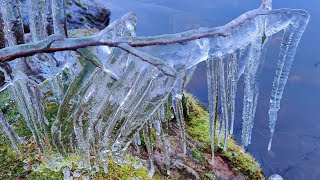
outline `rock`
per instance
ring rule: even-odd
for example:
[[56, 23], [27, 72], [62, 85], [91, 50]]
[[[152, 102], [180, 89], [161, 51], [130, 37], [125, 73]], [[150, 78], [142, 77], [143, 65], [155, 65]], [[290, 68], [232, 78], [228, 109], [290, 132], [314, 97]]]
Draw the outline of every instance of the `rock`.
[[[110, 10], [106, 8], [102, 5], [98, 3], [94, 0], [67, 0], [66, 4], [66, 8], [67, 24], [68, 29], [88, 29], [86, 28], [101, 30], [108, 26], [110, 19]], [[31, 37], [29, 33], [30, 31], [29, 26], [29, 22], [28, 11], [29, 7], [26, 0], [20, 0], [22, 4], [21, 8], [23, 20], [26, 42], [31, 42]], [[5, 63], [0, 63], [0, 89], [5, 83], [5, 76], [1, 69], [3, 69], [10, 73], [10, 67], [8, 70]]]
[[98, 29], [100, 30], [105, 28], [109, 23], [110, 19], [110, 12], [108, 9], [104, 8], [104, 6], [98, 3], [93, 0], [67, 0], [67, 15], [66, 13], [67, 18], [68, 28], [71, 29], [89, 28]]
[[[94, 0], [67, 0], [66, 3], [66, 11], [67, 25], [68, 29], [80, 29], [89, 28], [96, 29], [100, 30], [105, 28], [109, 23], [110, 19], [110, 10], [106, 8], [101, 4], [97, 2]], [[21, 0], [22, 6], [22, 11], [23, 21], [25, 32], [25, 33], [29, 33], [30, 32], [29, 27], [28, 8], [29, 10], [28, 5], [26, 0]]]
[[178, 160], [173, 162], [173, 167], [175, 167], [181, 171], [180, 176], [184, 177], [183, 178], [183, 179], [187, 179], [200, 180], [200, 175], [192, 168], [182, 162]]

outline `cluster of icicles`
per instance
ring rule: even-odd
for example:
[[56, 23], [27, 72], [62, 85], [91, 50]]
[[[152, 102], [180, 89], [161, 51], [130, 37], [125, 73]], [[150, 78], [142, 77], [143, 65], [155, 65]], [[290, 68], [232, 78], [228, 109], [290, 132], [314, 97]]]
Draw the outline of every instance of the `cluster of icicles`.
[[[132, 47], [127, 43], [120, 44], [121, 48], [103, 46], [82, 48], [74, 52], [59, 52], [52, 54], [41, 54], [8, 62], [12, 70], [11, 75], [4, 69], [0, 69], [6, 74], [7, 84], [1, 91], [9, 91], [18, 111], [30, 130], [44, 159], [45, 167], [58, 171], [62, 169], [66, 179], [72, 176], [77, 177], [84, 170], [94, 174], [102, 167], [108, 173], [108, 159], [111, 154], [114, 161], [121, 164], [123, 154], [131, 143], [140, 144], [139, 132], [142, 131], [149, 156], [150, 178], [154, 172], [153, 157], [153, 146], [151, 140], [151, 128], [155, 129], [157, 135], [161, 141], [166, 163], [167, 173], [170, 174], [170, 143], [168, 137], [168, 122], [172, 117], [167, 114], [173, 106], [175, 118], [178, 124], [184, 153], [188, 153], [185, 132], [185, 126], [182, 103], [182, 93], [185, 86], [191, 78], [197, 64], [203, 61], [207, 61], [207, 72], [210, 119], [210, 134], [212, 141], [212, 153], [214, 157], [214, 146], [216, 137], [223, 137], [225, 151], [227, 146], [228, 136], [232, 134], [235, 117], [235, 101], [239, 77], [244, 76], [244, 93], [242, 125], [242, 145], [247, 146], [250, 142], [259, 92], [259, 74], [261, 73], [269, 41], [272, 35], [284, 29], [284, 31], [278, 63], [271, 96], [269, 114], [271, 135], [270, 148], [282, 95], [297, 46], [308, 22], [310, 16], [305, 11], [288, 9], [272, 10], [270, 4], [264, 4], [260, 8], [246, 13], [224, 26], [213, 28], [202, 28], [176, 34], [150, 37], [135, 37], [136, 17], [130, 13], [115, 21], [99, 34], [84, 38], [70, 39], [70, 43], [94, 40], [103, 41], [124, 37], [132, 42], [141, 42], [149, 46]], [[22, 19], [7, 8], [10, 3], [3, 1], [1, 13], [5, 23], [4, 32], [8, 45], [13, 46], [17, 44], [17, 39], [11, 28]], [[21, 155], [20, 146], [25, 140], [17, 135], [14, 128], [0, 111], [0, 121], [3, 132], [9, 139], [15, 151]], [[34, 23], [40, 15], [30, 13], [30, 28], [33, 41], [35, 42], [46, 37], [46, 25], [41, 26], [41, 22]], [[48, 105], [58, 106], [58, 111], [54, 118], [48, 118]], [[226, 34], [228, 36], [205, 36], [216, 32]], [[54, 24], [54, 32], [61, 32], [57, 24]], [[73, 163], [77, 164], [76, 171], [70, 172]], [[16, 21], [9, 21], [12, 16], [20, 18]], [[5, 49], [0, 51], [0, 55], [6, 53]], [[30, 1], [35, 6], [36, 1]], [[181, 39], [188, 40], [181, 43]], [[17, 47], [16, 51], [22, 50]]]

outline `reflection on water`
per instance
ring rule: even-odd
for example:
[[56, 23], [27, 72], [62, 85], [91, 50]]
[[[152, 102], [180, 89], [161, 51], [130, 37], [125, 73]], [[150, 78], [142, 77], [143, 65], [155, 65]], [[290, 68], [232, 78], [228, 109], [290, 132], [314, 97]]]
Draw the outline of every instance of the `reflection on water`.
[[[296, 180], [305, 179], [314, 180], [319, 179], [320, 175], [319, 167], [320, 151], [320, 109], [320, 68], [318, 65], [320, 61], [319, 48], [320, 36], [318, 36], [320, 23], [320, 1], [312, 0], [308, 1], [294, 0], [282, 0], [274, 2], [273, 8], [298, 8], [307, 10], [311, 15], [311, 19], [307, 29], [299, 46], [296, 55], [287, 85], [284, 94], [278, 117], [278, 121], [274, 138], [273, 139], [273, 148], [271, 152], [267, 152], [267, 144], [269, 139], [268, 118], [268, 109], [272, 83], [276, 65], [276, 60], [281, 39], [281, 36], [274, 36], [271, 43], [271, 47], [268, 54], [261, 82], [262, 86], [262, 90], [259, 101], [254, 129], [253, 139], [252, 140], [253, 144], [248, 147], [248, 151], [260, 162], [267, 177], [272, 174], [279, 174], [285, 179]], [[207, 27], [220, 26], [230, 21], [241, 14], [260, 5], [260, 1], [230, 0], [202, 0], [201, 2], [192, 0], [134, 0], [98, 0], [111, 9], [112, 15], [111, 17], [112, 21], [120, 17], [127, 12], [132, 11], [136, 13], [138, 17], [137, 34], [141, 36], [171, 33], [197, 28], [201, 26]], [[205, 64], [200, 64], [194, 77], [187, 89], [205, 104], [207, 104], [207, 93]], [[240, 136], [241, 130], [241, 120], [242, 96], [242, 92], [238, 92], [238, 99], [237, 124], [235, 131], [237, 140]]]

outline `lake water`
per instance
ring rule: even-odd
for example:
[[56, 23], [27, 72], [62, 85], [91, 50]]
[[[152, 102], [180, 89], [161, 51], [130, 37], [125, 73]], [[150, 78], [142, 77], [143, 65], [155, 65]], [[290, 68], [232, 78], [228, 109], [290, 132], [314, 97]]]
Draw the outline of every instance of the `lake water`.
[[[267, 152], [267, 144], [269, 139], [268, 116], [268, 109], [273, 77], [275, 72], [277, 54], [279, 48], [281, 37], [276, 35], [272, 40], [271, 44], [271, 48], [267, 56], [266, 63], [263, 72], [261, 87], [261, 93], [257, 110], [252, 143], [247, 149], [260, 163], [267, 177], [272, 174], [277, 173], [281, 175], [284, 179], [297, 180], [305, 179], [312, 180], [320, 179], [320, 75], [320, 44], [320, 35], [320, 1], [316, 0], [310, 0], [306, 1], [298, 0], [282, 0], [273, 2], [273, 9], [284, 8], [306, 9], [311, 15], [311, 19], [306, 31], [299, 45], [282, 101], [280, 110], [278, 116], [278, 121], [273, 141], [272, 151]], [[136, 12], [138, 18], [137, 31], [138, 36], [155, 35], [179, 32], [200, 27], [213, 27], [222, 25], [227, 23], [246, 11], [259, 7], [260, 1], [230, 0], [202, 0], [200, 1], [190, 0], [98, 0], [112, 10], [111, 21], [119, 18], [124, 14], [130, 11]], [[208, 104], [207, 99], [207, 92], [205, 64], [200, 64], [192, 80], [186, 89], [193, 94], [205, 104]], [[242, 111], [238, 110], [237, 113], [235, 135], [238, 141], [241, 133], [241, 115]], [[242, 95], [241, 88], [239, 88], [237, 106], [241, 110], [242, 102]]]

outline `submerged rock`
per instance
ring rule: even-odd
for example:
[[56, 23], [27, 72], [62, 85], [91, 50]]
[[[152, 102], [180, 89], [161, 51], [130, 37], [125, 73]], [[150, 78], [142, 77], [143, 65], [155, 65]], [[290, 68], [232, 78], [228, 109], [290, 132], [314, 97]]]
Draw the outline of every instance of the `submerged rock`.
[[267, 179], [270, 180], [283, 180], [283, 179], [280, 175], [276, 174], [275, 174], [271, 176]]

